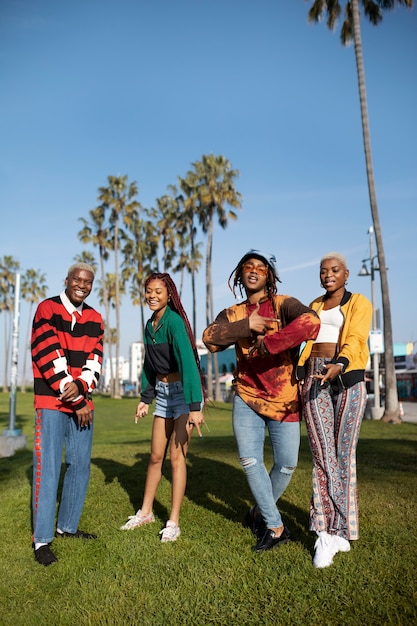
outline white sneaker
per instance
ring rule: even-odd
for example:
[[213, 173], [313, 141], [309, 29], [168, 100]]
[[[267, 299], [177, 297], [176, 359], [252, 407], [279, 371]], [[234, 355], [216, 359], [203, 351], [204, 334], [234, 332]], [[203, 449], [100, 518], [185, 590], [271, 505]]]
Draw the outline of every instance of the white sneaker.
[[136, 514], [128, 517], [128, 521], [120, 527], [120, 530], [130, 530], [141, 526], [151, 522], [155, 522], [154, 514], [152, 513], [146, 516], [142, 516], [141, 510], [138, 510]]
[[349, 552], [351, 547], [350, 542], [346, 539], [340, 536], [336, 535], [333, 535], [335, 536], [332, 536], [335, 547], [337, 548], [337, 552]]
[[315, 543], [315, 554], [313, 560], [313, 564], [315, 568], [324, 568], [329, 566], [332, 564], [334, 555], [338, 552], [338, 548], [334, 540], [334, 536], [331, 535], [324, 531], [318, 533], [318, 538]]
[[176, 541], [179, 536], [181, 532], [179, 527], [172, 520], [168, 520], [165, 528], [160, 531], [161, 538], [161, 542], [171, 542]]

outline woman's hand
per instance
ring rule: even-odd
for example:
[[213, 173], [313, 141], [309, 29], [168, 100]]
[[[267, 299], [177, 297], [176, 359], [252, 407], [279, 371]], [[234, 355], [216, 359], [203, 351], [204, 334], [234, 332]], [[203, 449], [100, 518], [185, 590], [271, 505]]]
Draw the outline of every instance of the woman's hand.
[[196, 427], [199, 437], [202, 437], [201, 428], [204, 424], [204, 417], [202, 412], [200, 411], [190, 411], [188, 421], [187, 423], [191, 428]]
[[336, 377], [340, 375], [342, 370], [342, 365], [338, 364], [329, 363], [323, 366], [328, 371], [320, 374], [313, 375], [313, 378], [321, 381], [320, 385], [333, 381]]
[[148, 413], [149, 407], [149, 405], [143, 402], [140, 402], [137, 407], [135, 417], [135, 423], [137, 423], [139, 418], [145, 417]]

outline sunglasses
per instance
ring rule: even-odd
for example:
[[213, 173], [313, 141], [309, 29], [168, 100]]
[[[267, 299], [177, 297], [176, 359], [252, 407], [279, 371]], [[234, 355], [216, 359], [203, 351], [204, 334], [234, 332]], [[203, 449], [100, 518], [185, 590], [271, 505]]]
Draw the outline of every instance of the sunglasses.
[[267, 266], [263, 265], [255, 265], [252, 263], [243, 263], [242, 268], [243, 272], [247, 273], [254, 272], [259, 275], [263, 276], [267, 276], [268, 274], [269, 269]]

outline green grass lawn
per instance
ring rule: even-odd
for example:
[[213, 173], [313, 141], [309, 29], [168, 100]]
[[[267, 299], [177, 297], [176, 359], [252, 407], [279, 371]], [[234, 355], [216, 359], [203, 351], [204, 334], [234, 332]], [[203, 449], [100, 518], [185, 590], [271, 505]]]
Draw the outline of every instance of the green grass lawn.
[[[364, 421], [358, 451], [358, 471], [361, 535], [348, 554], [338, 554], [332, 567], [315, 571], [311, 559], [314, 537], [307, 529], [311, 479], [311, 457], [303, 424], [299, 466], [279, 507], [295, 541], [263, 555], [250, 552], [255, 539], [241, 523], [252, 500], [243, 473], [239, 465], [231, 425], [231, 405], [219, 404], [210, 409], [203, 438], [193, 437], [188, 455], [188, 486], [181, 517], [182, 536], [173, 544], [160, 544], [158, 533], [167, 519], [170, 500], [170, 468], [167, 462], [154, 508], [156, 523], [125, 533], [118, 528], [140, 505], [150, 447], [151, 417], [134, 424], [135, 399], [114, 400], [96, 397], [96, 418], [90, 484], [80, 528], [99, 534], [97, 541], [56, 540], [53, 548], [60, 561], [47, 568], [38, 565], [32, 556], [30, 507], [33, 428], [32, 394], [17, 394], [17, 426], [28, 437], [28, 448], [0, 461], [1, 517], [0, 568], [0, 625], [206, 625], [368, 625], [404, 625], [417, 623], [416, 454], [417, 424], [395, 425]], [[0, 393], [0, 430], [8, 428], [9, 395]]]

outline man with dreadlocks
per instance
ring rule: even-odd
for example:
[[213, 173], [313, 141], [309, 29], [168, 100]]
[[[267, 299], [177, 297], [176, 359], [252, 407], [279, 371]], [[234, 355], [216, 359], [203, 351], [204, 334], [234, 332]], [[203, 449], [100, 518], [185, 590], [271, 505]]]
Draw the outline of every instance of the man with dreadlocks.
[[[289, 542], [290, 534], [282, 520], [277, 504], [289, 483], [297, 463], [300, 439], [300, 416], [295, 368], [300, 344], [317, 336], [320, 325], [319, 317], [310, 309], [294, 298], [286, 295], [277, 295], [276, 283], [279, 279], [275, 255], [252, 249], [241, 258], [229, 278], [229, 286], [236, 298], [236, 287], [247, 296], [245, 300], [222, 311], [215, 320], [203, 333], [203, 341], [211, 352], [221, 351], [234, 344], [236, 351], [237, 365], [234, 375], [233, 428], [238, 447], [240, 461], [256, 504], [247, 514], [246, 522], [259, 541], [252, 549], [257, 552], [266, 551]], [[274, 462], [269, 475], [264, 463], [264, 445], [266, 429], [269, 433]]]
[[152, 509], [157, 489], [162, 476], [162, 466], [170, 439], [170, 459], [172, 471], [172, 500], [170, 517], [160, 534], [162, 542], [174, 541], [180, 536], [179, 517], [186, 486], [186, 453], [194, 426], [201, 437], [200, 427], [204, 424], [204, 417], [201, 411], [203, 398], [202, 375], [195, 341], [188, 319], [181, 302], [175, 285], [168, 273], [154, 273], [145, 282], [145, 295], [147, 303], [153, 314], [146, 324], [144, 340], [145, 360], [142, 375], [142, 389], [141, 398], [136, 411], [135, 422], [148, 414], [149, 406], [156, 396], [150, 456], [142, 506], [120, 529], [129, 530], [156, 521]]

